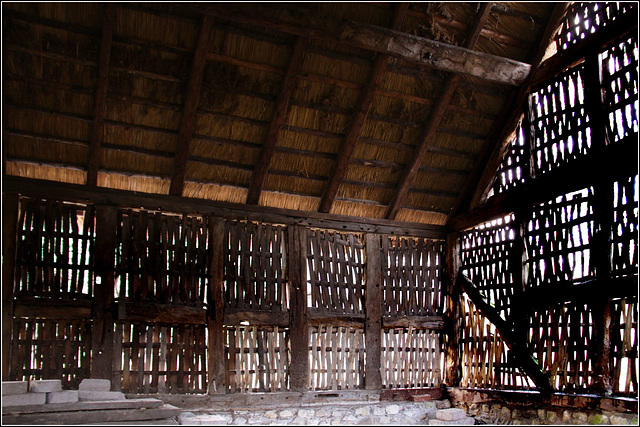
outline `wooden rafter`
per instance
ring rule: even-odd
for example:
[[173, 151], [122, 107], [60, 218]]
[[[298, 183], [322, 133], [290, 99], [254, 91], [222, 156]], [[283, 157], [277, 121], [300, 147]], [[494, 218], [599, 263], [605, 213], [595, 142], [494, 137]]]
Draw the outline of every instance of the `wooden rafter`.
[[175, 195], [181, 195], [183, 190], [186, 167], [190, 143], [193, 137], [193, 133], [202, 84], [207, 52], [212, 30], [212, 18], [208, 16], [203, 16], [201, 26], [188, 81], [182, 119], [179, 130], [175, 157], [170, 187], [170, 194]]
[[529, 74], [530, 65], [509, 59], [471, 50], [471, 49], [448, 44], [377, 26], [350, 21], [340, 21], [305, 10], [288, 6], [266, 6], [251, 4], [251, 7], [225, 4], [207, 4], [194, 6], [195, 10], [215, 16], [228, 21], [257, 26], [281, 32], [344, 44], [363, 49], [389, 55], [444, 71], [474, 76], [484, 80], [510, 85], [520, 85]]
[[[471, 208], [475, 207], [490, 184], [499, 166], [501, 160], [508, 146], [509, 141], [507, 137], [515, 130], [522, 112], [522, 107], [525, 101], [548, 45], [554, 36], [565, 13], [568, 3], [559, 3], [553, 9], [540, 42], [532, 58], [533, 71], [520, 88], [517, 94], [506, 105], [504, 111], [510, 112], [504, 122], [497, 121], [483, 150], [478, 157], [479, 160], [470, 175], [451, 212], [450, 217], [457, 215], [466, 208]], [[496, 132], [499, 126], [500, 132]]]
[[[433, 138], [439, 126], [441, 120], [460, 79], [460, 75], [452, 75], [447, 79], [443, 89], [439, 98], [433, 107], [422, 133], [417, 148], [400, 181], [389, 206], [386, 213], [386, 218], [394, 220], [399, 210], [403, 205], [409, 190], [416, 177], [428, 148], [433, 142]], [[470, 30], [465, 43], [465, 48], [469, 49], [473, 48], [479, 37], [481, 31], [489, 16], [492, 4], [490, 2], [481, 4], [473, 24], [470, 26]]]
[[[374, 97], [391, 56], [380, 53], [376, 58], [370, 73], [369, 80], [363, 89], [358, 104], [358, 108], [353, 117], [345, 140], [341, 146], [336, 163], [334, 163], [329, 182], [324, 190], [319, 207], [319, 212], [329, 212], [335, 199], [339, 187], [344, 177], [357, 142], [362, 132], [362, 129], [372, 105]], [[399, 29], [406, 13], [408, 8], [408, 3], [399, 3], [395, 8], [391, 23], [391, 28], [395, 30]]]
[[97, 186], [97, 177], [100, 164], [101, 148], [104, 136], [103, 122], [106, 112], [107, 89], [108, 83], [109, 66], [113, 37], [113, 32], [115, 17], [115, 7], [113, 3], [107, 3], [105, 7], [102, 30], [102, 35], [99, 54], [98, 65], [98, 73], [95, 99], [94, 114], [91, 139], [88, 152], [87, 177], [87, 185], [93, 187]]
[[246, 204], [258, 204], [261, 192], [263, 188], [272, 158], [274, 154], [277, 141], [277, 137], [281, 126], [284, 121], [291, 96], [296, 84], [296, 78], [302, 66], [303, 58], [308, 42], [307, 37], [298, 37], [294, 46], [284, 80], [267, 133], [266, 138], [262, 146], [259, 158], [255, 168], [253, 174], [247, 197]]

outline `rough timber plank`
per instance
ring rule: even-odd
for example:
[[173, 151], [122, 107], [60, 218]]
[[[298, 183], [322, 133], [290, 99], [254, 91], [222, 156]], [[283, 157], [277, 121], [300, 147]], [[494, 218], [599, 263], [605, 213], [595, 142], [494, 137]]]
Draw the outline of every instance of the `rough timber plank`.
[[101, 146], [104, 136], [103, 121], [105, 117], [109, 68], [115, 18], [115, 5], [111, 3], [106, 3], [105, 7], [101, 41], [98, 62], [98, 74], [95, 101], [91, 143], [90, 141], [89, 148], [87, 174], [87, 185], [94, 188], [97, 184], [97, 178], [101, 154]]
[[[336, 162], [334, 163], [329, 182], [325, 187], [321, 200], [319, 208], [319, 212], [330, 212], [332, 206], [341, 183], [346, 174], [347, 169], [355, 148], [372, 105], [374, 97], [382, 80], [383, 75], [391, 58], [389, 55], [382, 54], [378, 54], [370, 72], [369, 80], [362, 90], [358, 104], [358, 108], [353, 116], [345, 141], [341, 144], [339, 153]], [[391, 29], [398, 30], [403, 20], [408, 8], [408, 3], [399, 3], [395, 5], [394, 13], [391, 24]]]
[[310, 11], [289, 7], [268, 7], [252, 5], [248, 7], [210, 5], [198, 6], [193, 9], [230, 21], [258, 26], [291, 34], [345, 44], [389, 55], [445, 71], [470, 75], [483, 79], [509, 85], [520, 85], [528, 75], [531, 65], [474, 51], [469, 49], [447, 44], [376, 26], [350, 21], [340, 21], [324, 16], [320, 16]]
[[115, 409], [102, 409], [87, 411], [63, 412], [40, 413], [13, 415], [3, 415], [3, 422], [10, 424], [51, 425], [56, 424], [78, 424], [133, 421], [152, 420], [170, 418], [177, 416], [181, 413], [179, 408], [169, 405], [164, 405], [157, 408]]
[[[433, 144], [434, 136], [438, 129], [447, 107], [454, 93], [461, 78], [459, 75], [451, 75], [447, 79], [438, 99], [430, 112], [429, 117], [421, 134], [417, 149], [405, 169], [387, 210], [385, 217], [389, 219], [394, 219], [402, 206], [420, 168], [429, 146]], [[483, 3], [480, 7], [473, 24], [471, 26], [465, 42], [465, 47], [469, 49], [473, 48], [479, 37], [480, 32], [488, 19], [491, 8], [491, 3]]]
[[290, 334], [291, 361], [289, 370], [291, 390], [301, 392], [307, 391], [309, 387], [309, 333], [307, 311], [306, 284], [307, 236], [307, 228], [299, 226], [289, 226], [288, 231], [288, 241], [289, 271], [291, 330], [295, 332]]
[[181, 195], [184, 187], [184, 178], [186, 170], [187, 158], [189, 154], [189, 148], [193, 135], [196, 117], [196, 113], [199, 101], [207, 53], [211, 36], [212, 28], [212, 20], [209, 16], [204, 16], [202, 22], [189, 77], [187, 88], [182, 119], [178, 134], [178, 141], [172, 174], [170, 188], [170, 194], [175, 195]]
[[224, 237], [225, 223], [223, 219], [209, 216], [209, 270], [211, 277], [207, 290], [209, 294], [207, 299], [209, 303], [209, 310], [207, 314], [208, 340], [207, 344], [208, 350], [208, 394], [224, 393], [226, 389], [225, 378], [225, 364], [223, 320], [224, 314], [224, 301], [223, 278]]
[[247, 204], [257, 204], [268, 172], [270, 163], [274, 153], [278, 135], [281, 126], [284, 121], [291, 96], [296, 86], [296, 78], [302, 66], [303, 58], [308, 42], [307, 37], [298, 37], [294, 46], [283, 84], [267, 132], [266, 139], [262, 145], [260, 155], [253, 174], [247, 197]]
[[381, 353], [382, 307], [382, 290], [383, 282], [382, 278], [381, 247], [381, 236], [369, 233], [365, 236], [366, 257], [367, 261], [365, 303], [366, 310], [365, 327], [365, 345], [367, 349], [367, 354], [365, 370], [365, 389], [370, 390], [382, 390], [381, 362]]

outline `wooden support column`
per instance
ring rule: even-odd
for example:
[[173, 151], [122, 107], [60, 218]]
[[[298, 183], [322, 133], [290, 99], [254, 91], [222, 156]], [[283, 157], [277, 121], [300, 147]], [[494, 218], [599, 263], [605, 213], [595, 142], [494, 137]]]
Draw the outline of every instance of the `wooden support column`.
[[90, 377], [113, 380], [113, 370], [114, 356], [119, 359], [120, 355], [113, 355], [114, 343], [114, 325], [113, 312], [115, 273], [114, 269], [115, 261], [116, 236], [117, 224], [117, 209], [112, 206], [96, 206], [96, 234], [94, 250], [95, 270], [95, 283], [93, 305], [92, 310], [93, 322], [91, 338], [92, 342], [91, 373]]
[[309, 338], [307, 304], [306, 287], [307, 243], [307, 230], [304, 226], [293, 225], [288, 227], [288, 269], [290, 304], [290, 347], [291, 351], [290, 376], [290, 391], [303, 392], [309, 391]]
[[113, 3], [106, 3], [105, 8], [100, 49], [98, 61], [98, 72], [94, 111], [94, 115], [91, 141], [89, 145], [87, 176], [87, 185], [93, 187], [97, 186], [97, 177], [100, 164], [101, 148], [104, 136], [104, 131], [103, 122], [106, 112], [107, 89], [108, 83], [109, 66], [113, 37], [113, 32], [115, 17], [115, 7]]
[[208, 395], [226, 393], [225, 374], [225, 355], [224, 350], [225, 346], [223, 324], [224, 312], [223, 272], [224, 238], [224, 219], [211, 216], [209, 220], [209, 268], [210, 280], [208, 286], [207, 302], [208, 306], [207, 316], [208, 338], [207, 348], [208, 352]]
[[2, 381], [9, 381], [12, 341], [11, 337], [12, 331], [13, 304], [17, 235], [17, 227], [19, 204], [19, 196], [15, 194], [3, 194], [2, 203], [2, 233], [3, 237], [2, 256], [2, 331], [3, 335], [2, 344]]
[[460, 324], [462, 315], [461, 306], [461, 292], [456, 286], [456, 278], [458, 273], [460, 262], [460, 240], [461, 234], [457, 232], [447, 234], [446, 245], [446, 269], [445, 274], [447, 302], [445, 324], [446, 343], [445, 366], [445, 384], [452, 387], [458, 387], [461, 375], [460, 368]]
[[370, 390], [382, 390], [381, 363], [381, 344], [382, 322], [382, 288], [383, 284], [382, 275], [381, 250], [381, 236], [376, 234], [367, 233], [365, 237], [366, 241], [366, 280], [365, 303], [366, 316], [365, 321], [365, 346], [367, 353], [365, 371], [365, 389]]
[[[610, 274], [610, 247], [609, 240], [613, 225], [614, 207], [613, 179], [599, 173], [594, 188], [593, 210], [594, 214], [595, 232], [590, 245], [590, 254], [596, 273], [596, 281], [598, 290], [605, 289], [612, 285]], [[593, 370], [595, 391], [607, 395], [612, 395], [610, 356], [611, 299], [605, 297], [598, 299], [594, 299], [591, 306], [594, 325], [593, 333], [594, 347], [598, 349]], [[600, 154], [605, 152], [607, 142], [606, 119], [608, 115], [603, 105], [599, 65], [598, 50], [595, 50], [585, 58], [585, 93], [587, 110], [591, 123], [593, 147], [592, 157], [603, 158]]]

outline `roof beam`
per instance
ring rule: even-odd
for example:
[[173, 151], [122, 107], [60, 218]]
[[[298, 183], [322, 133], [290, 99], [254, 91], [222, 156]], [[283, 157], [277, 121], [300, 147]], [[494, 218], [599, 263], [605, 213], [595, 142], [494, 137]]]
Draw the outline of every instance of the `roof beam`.
[[305, 37], [298, 37], [294, 46], [281, 90], [268, 129], [265, 141], [263, 143], [258, 161], [254, 170], [246, 201], [247, 204], [258, 204], [261, 192], [264, 186], [272, 158], [274, 154], [279, 131], [284, 121], [292, 93], [295, 88], [296, 78], [302, 67], [304, 53], [309, 40]]
[[[399, 210], [403, 206], [410, 187], [413, 183], [422, 163], [429, 146], [432, 144], [434, 135], [438, 128], [441, 120], [460, 79], [460, 75], [451, 75], [447, 80], [439, 98], [433, 107], [422, 133], [418, 146], [398, 185], [385, 216], [388, 219], [395, 219]], [[482, 3], [480, 7], [468, 34], [465, 44], [465, 48], [469, 49], [473, 48], [479, 37], [481, 31], [489, 16], [492, 5], [491, 3]]]
[[[341, 182], [346, 174], [347, 169], [357, 142], [362, 132], [362, 129], [371, 108], [375, 94], [391, 57], [385, 54], [378, 54], [375, 60], [371, 70], [368, 83], [366, 84], [361, 93], [357, 111], [353, 116], [346, 138], [340, 149], [337, 160], [334, 164], [330, 177], [330, 181], [324, 190], [319, 207], [320, 212], [329, 212], [336, 197], [337, 192]], [[398, 3], [395, 8], [391, 23], [391, 28], [395, 30], [399, 29], [408, 9], [408, 3]]]
[[104, 136], [103, 122], [106, 112], [107, 89], [108, 83], [109, 66], [113, 37], [113, 31], [115, 19], [115, 7], [113, 3], [107, 3], [105, 6], [98, 63], [98, 72], [93, 121], [91, 140], [89, 145], [87, 171], [87, 185], [94, 188], [97, 184], [97, 177], [100, 164], [101, 148]]
[[194, 56], [187, 86], [186, 94], [182, 119], [179, 130], [175, 157], [169, 193], [172, 195], [182, 195], [184, 184], [186, 165], [189, 152], [190, 143], [193, 137], [193, 133], [202, 84], [207, 52], [212, 29], [212, 18], [208, 16], [203, 16], [200, 31], [195, 50]]
[[550, 42], [556, 33], [569, 3], [558, 3], [552, 11], [541, 39], [541, 41], [532, 58], [533, 70], [527, 79], [520, 88], [516, 96], [512, 96], [503, 109], [505, 120], [502, 124], [497, 120], [487, 142], [478, 157], [478, 161], [453, 207], [450, 218], [460, 213], [465, 209], [472, 209], [478, 204], [494, 177], [509, 143], [508, 136], [515, 131], [522, 113], [522, 106], [526, 100], [533, 80], [539, 69], [543, 57]]
[[277, 31], [328, 41], [347, 44], [351, 46], [392, 56], [445, 71], [472, 76], [490, 81], [508, 85], [520, 85], [529, 74], [530, 65], [518, 61], [474, 51], [470, 49], [440, 42], [377, 26], [345, 20], [339, 21], [334, 18], [319, 15], [311, 11], [288, 6], [276, 5], [263, 6], [253, 3], [247, 6], [232, 4], [197, 4], [194, 9], [229, 21], [258, 26]]

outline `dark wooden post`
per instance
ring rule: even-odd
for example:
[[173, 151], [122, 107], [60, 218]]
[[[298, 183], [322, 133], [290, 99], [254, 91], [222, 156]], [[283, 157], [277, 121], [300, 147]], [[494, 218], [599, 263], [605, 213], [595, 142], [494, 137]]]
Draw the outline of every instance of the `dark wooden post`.
[[[610, 274], [610, 249], [609, 240], [613, 219], [613, 206], [614, 202], [613, 183], [604, 178], [598, 178], [594, 188], [594, 200], [593, 204], [595, 232], [590, 247], [592, 260], [596, 273], [596, 279], [599, 290], [609, 286]], [[610, 329], [611, 319], [610, 300], [606, 298], [599, 299], [595, 298], [591, 306], [594, 325], [593, 333], [594, 347], [597, 351], [595, 356], [594, 377], [595, 392], [611, 395], [612, 391], [610, 361]], [[587, 110], [591, 121], [593, 140], [592, 155], [596, 156], [605, 151], [607, 142], [606, 117], [608, 117], [606, 110], [603, 105], [598, 51], [585, 56], [585, 94]]]
[[9, 195], [3, 194], [2, 205], [3, 242], [2, 261], [3, 274], [2, 279], [2, 331], [3, 335], [2, 346], [2, 381], [9, 381], [12, 340], [11, 337], [12, 332], [13, 302], [15, 270], [16, 247], [17, 241], [17, 227], [19, 202], [18, 195], [12, 194]]
[[290, 347], [291, 351], [290, 376], [290, 387], [292, 391], [305, 392], [309, 390], [309, 340], [306, 287], [307, 243], [307, 228], [296, 225], [288, 226], [288, 274], [290, 294]]
[[382, 390], [381, 365], [381, 346], [380, 346], [382, 327], [382, 277], [381, 246], [380, 235], [374, 234], [366, 234], [366, 281], [365, 304], [366, 315], [365, 326], [365, 346], [367, 353], [365, 372], [365, 389], [370, 390]]
[[224, 303], [223, 283], [224, 229], [225, 223], [223, 219], [209, 216], [209, 268], [210, 280], [208, 286], [207, 302], [208, 306], [207, 324], [208, 330], [208, 341], [207, 345], [208, 355], [208, 394], [221, 394], [226, 392], [225, 376], [224, 329], [223, 331]]
[[445, 330], [447, 338], [446, 343], [445, 370], [445, 383], [449, 386], [458, 386], [460, 381], [460, 325], [462, 313], [460, 304], [461, 292], [455, 285], [459, 267], [460, 238], [461, 234], [457, 232], [447, 234], [446, 245], [446, 273], [445, 277], [447, 293], [446, 326]]
[[112, 206], [96, 206], [96, 233], [94, 250], [95, 270], [95, 283], [93, 305], [92, 347], [91, 368], [90, 378], [113, 379], [114, 322], [112, 309], [114, 300], [114, 273], [117, 219], [117, 209]]

